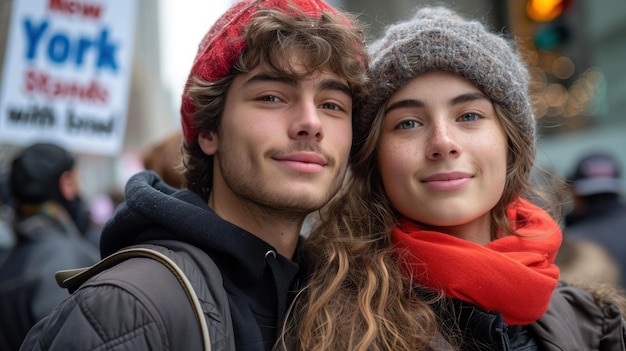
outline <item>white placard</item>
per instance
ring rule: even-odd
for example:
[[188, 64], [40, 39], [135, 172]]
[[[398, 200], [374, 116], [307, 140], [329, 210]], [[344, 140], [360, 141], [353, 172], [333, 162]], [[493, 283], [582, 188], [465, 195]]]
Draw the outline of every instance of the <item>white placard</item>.
[[72, 151], [105, 155], [119, 154], [123, 142], [131, 77], [136, 14], [136, 0], [93, 0], [81, 1], [59, 0], [14, 0], [0, 89], [0, 142], [21, 145], [41, 140], [58, 141]]

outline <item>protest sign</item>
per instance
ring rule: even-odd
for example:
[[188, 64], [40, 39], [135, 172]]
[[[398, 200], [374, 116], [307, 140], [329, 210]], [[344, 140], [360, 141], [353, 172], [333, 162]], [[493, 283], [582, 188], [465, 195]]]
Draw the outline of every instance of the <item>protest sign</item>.
[[136, 13], [136, 0], [91, 0], [81, 1], [59, 0], [14, 0], [0, 88], [0, 142], [21, 145], [41, 140], [58, 141], [72, 151], [105, 155], [114, 155], [120, 152], [123, 142], [131, 77]]

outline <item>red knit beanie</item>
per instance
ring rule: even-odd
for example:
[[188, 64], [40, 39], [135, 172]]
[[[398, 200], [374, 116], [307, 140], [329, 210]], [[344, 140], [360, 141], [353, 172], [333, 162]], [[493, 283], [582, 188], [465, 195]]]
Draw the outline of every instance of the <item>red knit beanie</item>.
[[251, 18], [256, 15], [261, 8], [277, 10], [286, 13], [294, 13], [294, 8], [298, 9], [303, 13], [313, 18], [319, 18], [324, 11], [334, 13], [338, 12], [322, 0], [244, 0], [235, 4], [217, 20], [200, 43], [199, 48], [182, 96], [181, 113], [181, 120], [185, 141], [190, 144], [198, 136], [198, 131], [192, 126], [191, 117], [196, 109], [194, 103], [187, 95], [191, 80], [193, 76], [208, 82], [214, 82], [224, 77], [230, 72], [232, 65], [239, 57], [247, 47], [247, 43], [243, 37], [244, 31]]

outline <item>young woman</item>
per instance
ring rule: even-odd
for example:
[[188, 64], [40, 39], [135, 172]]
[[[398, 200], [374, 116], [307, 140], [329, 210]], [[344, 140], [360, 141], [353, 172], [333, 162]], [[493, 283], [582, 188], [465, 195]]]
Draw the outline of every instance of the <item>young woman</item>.
[[342, 196], [322, 215], [322, 220], [307, 241], [314, 272], [292, 308], [282, 346], [305, 350], [419, 350], [432, 349], [499, 350], [624, 350], [624, 324], [616, 292], [589, 291], [559, 283], [559, 272], [554, 261], [562, 236], [558, 225], [548, 213], [532, 203], [530, 173], [534, 165], [536, 139], [534, 117], [527, 90], [529, 77], [523, 62], [507, 40], [486, 30], [479, 22], [465, 20], [446, 8], [423, 8], [409, 21], [389, 27], [383, 38], [370, 46], [373, 88], [367, 104], [363, 106], [356, 121], [351, 174]]

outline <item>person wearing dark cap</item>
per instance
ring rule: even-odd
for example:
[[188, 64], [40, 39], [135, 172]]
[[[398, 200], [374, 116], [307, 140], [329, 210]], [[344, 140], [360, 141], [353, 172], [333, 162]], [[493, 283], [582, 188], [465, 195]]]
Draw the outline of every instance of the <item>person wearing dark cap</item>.
[[0, 267], [0, 350], [18, 350], [26, 334], [34, 324], [47, 315], [68, 296], [68, 292], [57, 285], [54, 276], [55, 271], [95, 264], [100, 258], [97, 248], [85, 239], [77, 226], [89, 212], [82, 211], [80, 184], [74, 157], [62, 147], [48, 143], [36, 143], [19, 152], [12, 162], [9, 176], [14, 208], [14, 218], [13, 229], [16, 239], [16, 243]]
[[624, 185], [621, 175], [621, 167], [617, 159], [610, 152], [600, 151], [594, 151], [586, 154], [578, 160], [572, 173], [568, 178], [574, 205], [571, 211], [565, 217], [566, 232], [570, 237], [585, 239], [597, 243], [604, 248], [619, 265], [620, 277], [619, 285], [626, 288], [626, 205], [623, 201], [622, 196]]
[[201, 350], [203, 345], [199, 320], [207, 320], [212, 350], [270, 350], [275, 343], [293, 291], [306, 269], [300, 249], [300, 230], [306, 216], [324, 206], [337, 192], [342, 184], [352, 143], [352, 109], [361, 101], [367, 88], [369, 59], [364, 44], [363, 29], [356, 17], [333, 8], [321, 0], [246, 0], [234, 3], [214, 24], [201, 42], [182, 97], [181, 113], [183, 132], [184, 189], [177, 189], [167, 185], [154, 172], [146, 171], [132, 176], [125, 188], [125, 199], [103, 229], [99, 248], [103, 257], [132, 246], [148, 247], [161, 252], [177, 262], [200, 297], [205, 319], [196, 319], [184, 290], [171, 272], [157, 261], [141, 258], [131, 258], [87, 280], [50, 315], [32, 328], [21, 350]]
[[421, 7], [411, 19], [389, 26], [381, 39], [369, 45], [372, 88], [367, 99], [359, 108], [355, 122], [355, 142], [349, 177], [341, 196], [332, 201], [303, 246], [310, 254], [312, 275], [294, 301], [294, 307], [287, 320], [282, 345], [287, 350], [624, 350], [624, 321], [617, 292], [603, 296], [559, 282], [559, 269], [553, 262], [562, 239], [560, 227], [547, 211], [529, 201], [536, 143], [535, 121], [528, 91], [529, 75], [521, 58], [509, 40], [486, 29], [478, 20], [468, 20], [446, 7]]

